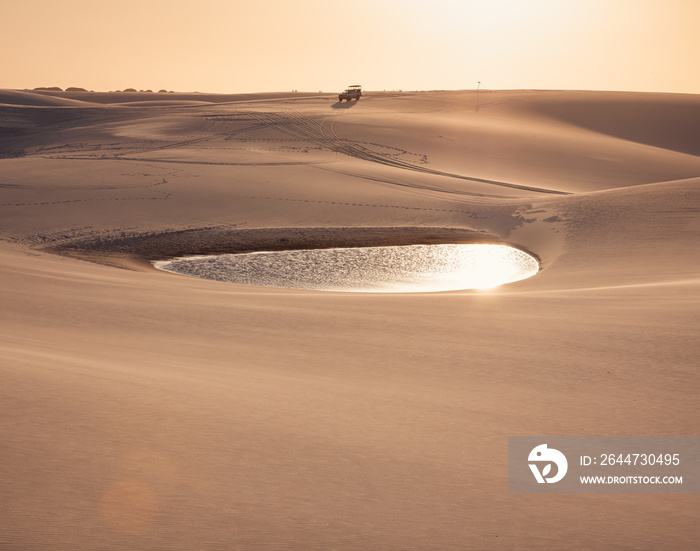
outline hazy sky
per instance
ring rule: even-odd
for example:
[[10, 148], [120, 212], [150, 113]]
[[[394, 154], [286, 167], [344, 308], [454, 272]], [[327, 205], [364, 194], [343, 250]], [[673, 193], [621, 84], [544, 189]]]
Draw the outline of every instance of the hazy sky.
[[0, 88], [31, 88], [41, 86], [77, 86], [102, 91], [127, 88], [220, 92], [287, 91], [336, 91], [356, 82], [371, 90], [474, 89], [480, 80], [483, 88], [593, 89], [659, 91], [700, 93], [700, 0], [352, 0], [345, 2], [330, 0], [122, 0], [115, 2], [88, 0], [34, 0], [3, 3], [0, 39]]

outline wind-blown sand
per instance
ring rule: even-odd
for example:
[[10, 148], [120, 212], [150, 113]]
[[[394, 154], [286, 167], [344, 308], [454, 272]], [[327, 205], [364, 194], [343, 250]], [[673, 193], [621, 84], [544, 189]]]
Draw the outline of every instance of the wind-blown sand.
[[[507, 435], [698, 435], [700, 292], [700, 96], [548, 91], [369, 93], [357, 104], [320, 94], [205, 95], [64, 93], [0, 91], [0, 405], [0, 549], [688, 549], [697, 546], [700, 497], [688, 494], [507, 494]], [[510, 243], [538, 256], [543, 269], [537, 276], [486, 293], [378, 294], [330, 293], [241, 286], [179, 276], [154, 269], [149, 261], [193, 254], [340, 246], [472, 242]]]

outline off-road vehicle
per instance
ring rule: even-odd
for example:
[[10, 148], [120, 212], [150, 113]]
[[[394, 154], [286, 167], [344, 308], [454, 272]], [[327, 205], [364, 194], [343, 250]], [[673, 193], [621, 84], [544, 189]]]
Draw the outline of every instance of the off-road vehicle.
[[352, 99], [358, 101], [362, 95], [362, 89], [361, 85], [351, 85], [343, 92], [339, 94], [339, 102], [342, 102], [345, 98], [348, 102]]

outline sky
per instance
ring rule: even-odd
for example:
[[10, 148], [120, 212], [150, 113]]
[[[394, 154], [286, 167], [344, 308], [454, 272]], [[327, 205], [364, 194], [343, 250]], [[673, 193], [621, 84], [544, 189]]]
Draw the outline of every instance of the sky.
[[700, 93], [700, 32], [700, 0], [351, 0], [345, 3], [329, 0], [125, 0], [106, 2], [81, 0], [5, 2], [0, 30], [0, 88], [29, 89], [42, 86], [81, 87], [102, 92], [126, 88], [230, 93], [298, 90], [334, 92], [356, 83], [369, 90], [474, 89], [479, 84], [483, 89], [570, 89], [647, 91]]

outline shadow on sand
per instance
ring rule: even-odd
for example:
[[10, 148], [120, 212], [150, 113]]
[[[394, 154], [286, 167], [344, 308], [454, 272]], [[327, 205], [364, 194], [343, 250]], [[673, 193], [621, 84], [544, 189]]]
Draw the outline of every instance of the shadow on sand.
[[348, 109], [354, 107], [358, 103], [357, 99], [352, 101], [339, 101], [334, 104], [331, 105], [332, 108], [337, 109]]

